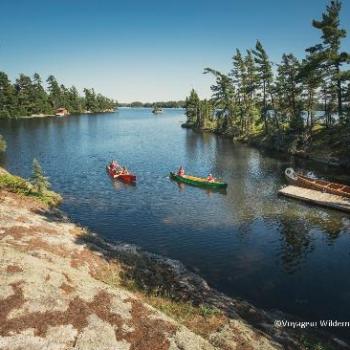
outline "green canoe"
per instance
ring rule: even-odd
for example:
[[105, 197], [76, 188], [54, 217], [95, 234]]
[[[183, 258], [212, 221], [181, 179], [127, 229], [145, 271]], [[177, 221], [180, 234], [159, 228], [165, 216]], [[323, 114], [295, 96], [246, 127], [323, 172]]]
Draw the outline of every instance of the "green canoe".
[[213, 181], [211, 182], [204, 178], [187, 175], [180, 176], [172, 172], [170, 172], [170, 178], [179, 182], [180, 182], [195, 186], [208, 188], [219, 189], [225, 189], [227, 186], [227, 184], [223, 182]]

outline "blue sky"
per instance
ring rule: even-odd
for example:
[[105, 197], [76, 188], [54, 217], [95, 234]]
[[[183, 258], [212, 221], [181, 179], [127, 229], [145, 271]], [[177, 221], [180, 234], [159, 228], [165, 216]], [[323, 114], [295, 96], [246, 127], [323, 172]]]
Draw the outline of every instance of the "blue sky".
[[[44, 79], [51, 73], [61, 82], [69, 86], [75, 84], [80, 91], [83, 87], [94, 87], [96, 91], [123, 102], [138, 100], [147, 101], [183, 99], [193, 86], [203, 98], [210, 96], [211, 77], [201, 74], [206, 66], [225, 71], [231, 70], [231, 58], [236, 48], [243, 50], [253, 47], [257, 39], [261, 40], [273, 61], [278, 62], [283, 52], [292, 52], [302, 58], [305, 48], [319, 42], [320, 32], [310, 26], [313, 18], [320, 18], [328, 0], [243, 0], [218, 0], [214, 1], [186, 0], [171, 1], [167, 0], [134, 1], [104, 0], [93, 1], [71, 0], [1, 0], [0, 9], [0, 70], [7, 72], [12, 80], [20, 73], [31, 74], [38, 72]], [[350, 1], [343, 2], [342, 25], [350, 32]], [[350, 50], [350, 40], [346, 39], [344, 47]]]

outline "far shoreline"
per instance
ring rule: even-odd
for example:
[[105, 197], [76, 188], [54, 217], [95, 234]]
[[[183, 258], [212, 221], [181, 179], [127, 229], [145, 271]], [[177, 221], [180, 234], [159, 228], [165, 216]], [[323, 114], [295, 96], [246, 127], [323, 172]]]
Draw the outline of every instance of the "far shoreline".
[[[14, 120], [23, 119], [28, 119], [45, 118], [49, 118], [56, 117], [63, 118], [76, 115], [92, 114], [102, 114], [113, 113], [118, 112], [119, 109], [152, 109], [152, 107], [145, 107], [141, 106], [141, 107], [137, 106], [133, 107], [125, 106], [118, 106], [118, 108], [114, 110], [107, 110], [92, 112], [93, 111], [73, 112], [68, 114], [64, 116], [62, 116], [54, 114], [36, 114], [25, 116], [6, 117], [0, 118], [0, 120], [2, 119], [7, 120], [16, 119]], [[164, 109], [168, 110], [171, 109], [180, 110], [184, 110], [184, 107], [165, 107]]]
[[28, 116], [20, 116], [14, 117], [0, 118], [0, 119], [4, 119], [8, 120], [13, 119], [19, 120], [17, 119], [25, 119], [44, 118], [50, 118], [54, 117], [65, 118], [70, 116], [87, 114], [91, 114], [110, 113], [114, 113], [118, 111], [118, 109], [114, 110], [109, 110], [93, 112], [92, 111], [88, 111], [73, 113], [68, 114], [64, 116], [60, 116], [55, 114], [35, 114]]

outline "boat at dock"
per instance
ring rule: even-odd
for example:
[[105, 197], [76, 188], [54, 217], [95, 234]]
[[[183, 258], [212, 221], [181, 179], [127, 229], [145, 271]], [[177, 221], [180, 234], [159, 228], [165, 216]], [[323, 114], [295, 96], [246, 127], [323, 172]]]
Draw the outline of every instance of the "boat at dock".
[[300, 174], [296, 172], [291, 168], [287, 168], [285, 171], [285, 176], [290, 185], [306, 188], [343, 197], [350, 198], [350, 186], [324, 180], [316, 179]]
[[170, 178], [178, 182], [180, 182], [194, 186], [201, 187], [217, 189], [226, 189], [228, 184], [217, 180], [212, 181], [208, 181], [207, 178], [197, 177], [189, 175], [182, 175], [182, 176], [175, 174], [177, 173], [170, 172]]
[[136, 181], [136, 175], [133, 174], [128, 172], [126, 174], [121, 167], [117, 167], [116, 169], [112, 169], [110, 164], [106, 166], [106, 168], [107, 172], [112, 179], [117, 179], [122, 181], [126, 183], [135, 183]]

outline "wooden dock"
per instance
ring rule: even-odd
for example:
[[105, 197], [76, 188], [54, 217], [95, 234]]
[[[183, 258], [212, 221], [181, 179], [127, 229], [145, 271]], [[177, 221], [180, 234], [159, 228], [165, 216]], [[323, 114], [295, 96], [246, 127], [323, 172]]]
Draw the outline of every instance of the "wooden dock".
[[336, 209], [350, 213], [350, 199], [331, 194], [305, 188], [290, 185], [279, 190], [279, 194], [289, 197], [301, 200], [325, 207]]

